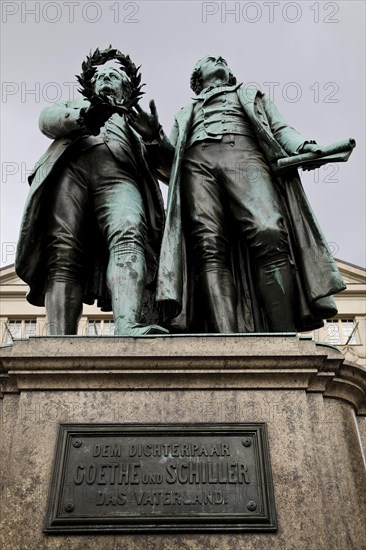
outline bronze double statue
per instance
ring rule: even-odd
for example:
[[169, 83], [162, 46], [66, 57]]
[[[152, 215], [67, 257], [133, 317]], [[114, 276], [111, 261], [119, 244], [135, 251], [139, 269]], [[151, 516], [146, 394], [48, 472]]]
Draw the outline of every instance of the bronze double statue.
[[[257, 89], [245, 87], [238, 83], [222, 56], [206, 56], [197, 63], [191, 76], [191, 87], [196, 96], [191, 104], [179, 111], [169, 140], [160, 125], [154, 102], [150, 102], [150, 113], [145, 112], [137, 105], [141, 94], [141, 76], [129, 57], [111, 48], [95, 51], [83, 64], [79, 80], [84, 99], [48, 107], [41, 112], [40, 127], [44, 134], [55, 140], [30, 176], [31, 189], [23, 217], [16, 262], [17, 273], [29, 285], [28, 302], [45, 307], [50, 334], [76, 334], [83, 301], [90, 304], [96, 299], [104, 310], [113, 309], [116, 336], [172, 332], [204, 333], [289, 332], [312, 330], [337, 313], [333, 295], [346, 288], [305, 195], [298, 175], [296, 158], [303, 159], [308, 169], [325, 162], [347, 159], [354, 143], [346, 144], [335, 159], [333, 150], [322, 148], [287, 124], [271, 100]], [[166, 219], [158, 183], [158, 178], [169, 185]], [[113, 68], [104, 64], [112, 59], [117, 63]]]

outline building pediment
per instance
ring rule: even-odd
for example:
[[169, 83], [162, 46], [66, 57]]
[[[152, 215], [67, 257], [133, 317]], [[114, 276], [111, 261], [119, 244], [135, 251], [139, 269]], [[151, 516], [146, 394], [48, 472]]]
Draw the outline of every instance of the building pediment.
[[22, 285], [26, 287], [27, 285], [19, 278], [15, 272], [15, 269], [14, 264], [11, 264], [0, 269], [0, 286], [6, 286], [11, 285], [22, 286]]
[[340, 260], [336, 259], [337, 265], [339, 269], [343, 279], [347, 285], [362, 284], [366, 284], [366, 269]]

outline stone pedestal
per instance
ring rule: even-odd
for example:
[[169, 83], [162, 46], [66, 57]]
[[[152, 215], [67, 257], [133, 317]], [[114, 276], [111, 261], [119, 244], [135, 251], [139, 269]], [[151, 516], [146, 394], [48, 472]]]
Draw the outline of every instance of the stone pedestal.
[[[357, 550], [366, 550], [366, 480], [364, 451], [366, 440], [366, 371], [359, 366], [345, 362], [341, 353], [329, 346], [317, 345], [311, 340], [290, 335], [257, 335], [215, 336], [206, 335], [130, 338], [115, 337], [97, 338], [32, 338], [1, 349], [2, 386], [1, 449], [1, 546], [4, 550], [81, 549], [186, 549]], [[47, 506], [59, 423], [203, 423], [267, 422], [278, 526], [278, 532], [265, 534], [250, 533], [95, 535], [47, 535], [42, 532]]]

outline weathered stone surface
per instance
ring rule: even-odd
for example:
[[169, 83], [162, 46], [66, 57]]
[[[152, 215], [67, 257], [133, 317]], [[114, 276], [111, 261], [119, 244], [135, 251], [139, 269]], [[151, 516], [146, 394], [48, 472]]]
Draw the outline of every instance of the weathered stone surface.
[[[5, 550], [50, 549], [166, 549], [176, 548], [195, 549], [332, 550], [366, 550], [366, 481], [361, 441], [364, 441], [365, 373], [358, 367], [344, 364], [342, 355], [332, 348], [315, 346], [314, 342], [285, 335], [281, 337], [261, 336], [154, 338], [89, 338], [35, 339], [2, 349], [0, 355], [5, 376], [2, 405], [1, 480], [3, 491], [1, 499], [1, 545]], [[59, 423], [155, 423], [248, 422], [267, 422], [279, 531], [275, 534], [148, 535], [46, 536], [42, 532]]]

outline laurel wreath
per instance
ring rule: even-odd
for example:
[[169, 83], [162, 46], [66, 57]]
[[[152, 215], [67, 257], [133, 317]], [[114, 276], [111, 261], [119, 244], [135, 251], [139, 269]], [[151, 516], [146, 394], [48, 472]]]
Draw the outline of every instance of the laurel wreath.
[[111, 60], [116, 60], [128, 77], [130, 81], [130, 92], [127, 98], [124, 98], [121, 103], [120, 108], [127, 111], [132, 107], [136, 106], [144, 92], [140, 89], [146, 84], [141, 84], [141, 73], [139, 72], [140, 66], [136, 67], [129, 56], [122, 54], [119, 50], [115, 49], [111, 45], [106, 49], [101, 51], [99, 48], [89, 54], [86, 59], [82, 64], [82, 71], [80, 75], [75, 75], [81, 87], [78, 91], [92, 103], [94, 98], [96, 101], [97, 99], [94, 89], [93, 79], [96, 74], [98, 66], [102, 65]]

